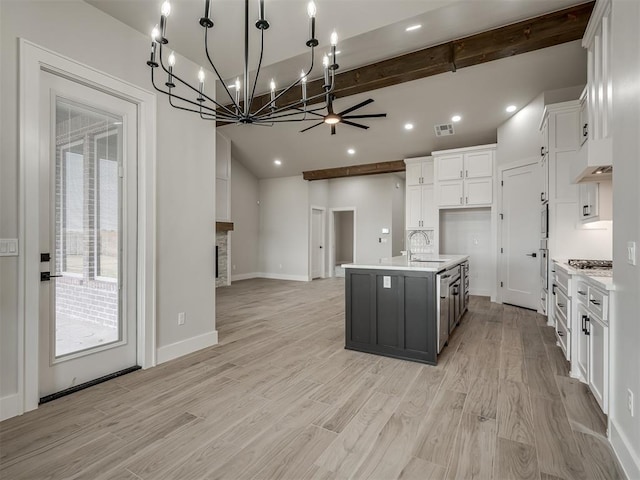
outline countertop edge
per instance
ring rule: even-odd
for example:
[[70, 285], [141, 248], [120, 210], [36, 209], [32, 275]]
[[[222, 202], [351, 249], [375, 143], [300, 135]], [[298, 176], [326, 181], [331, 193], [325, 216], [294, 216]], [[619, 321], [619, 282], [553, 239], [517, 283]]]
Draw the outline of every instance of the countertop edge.
[[[342, 264], [341, 267], [347, 269], [359, 269], [382, 270], [393, 270], [406, 271], [427, 272], [436, 273], [447, 269], [464, 262], [469, 259], [469, 255], [442, 255], [441, 257], [451, 258], [450, 261], [439, 263], [436, 265], [423, 265], [428, 262], [412, 262], [408, 265], [390, 263], [386, 264], [362, 263]], [[401, 256], [399, 257], [392, 257], [380, 259], [382, 261], [386, 260], [393, 263], [393, 259], [402, 259], [407, 257]], [[407, 260], [403, 263], [409, 263]]]
[[563, 260], [553, 259], [552, 261], [559, 267], [563, 270], [570, 275], [574, 275], [579, 277], [586, 282], [589, 283], [595, 287], [602, 289], [606, 291], [615, 291], [615, 285], [612, 277], [599, 277], [586, 274], [570, 266]]

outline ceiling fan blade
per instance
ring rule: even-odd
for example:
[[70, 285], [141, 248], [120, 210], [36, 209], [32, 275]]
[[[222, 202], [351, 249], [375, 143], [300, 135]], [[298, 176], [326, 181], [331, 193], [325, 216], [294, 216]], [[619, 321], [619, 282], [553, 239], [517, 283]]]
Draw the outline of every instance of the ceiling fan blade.
[[335, 124], [333, 125], [331, 125], [331, 135], [335, 135], [336, 133], [336, 129]]
[[300, 133], [306, 132], [306, 131], [316, 127], [323, 124], [324, 122], [322, 121], [315, 124], [300, 131]]
[[342, 123], [363, 129], [369, 129], [370, 127], [368, 126], [352, 122], [343, 120], [341, 123]]
[[354, 115], [344, 116], [341, 118], [346, 119], [354, 119], [373, 118], [377, 118], [386, 117], [387, 115], [386, 113], [383, 113], [379, 114], [372, 114]]
[[341, 112], [338, 115], [342, 116], [360, 108], [373, 102], [375, 100], [371, 99], [368, 99], [364, 101]]

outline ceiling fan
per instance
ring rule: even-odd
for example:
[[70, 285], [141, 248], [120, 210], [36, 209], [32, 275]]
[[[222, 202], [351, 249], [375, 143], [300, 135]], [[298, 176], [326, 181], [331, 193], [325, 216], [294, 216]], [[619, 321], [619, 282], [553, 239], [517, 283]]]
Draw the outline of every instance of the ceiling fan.
[[331, 135], [336, 134], [336, 125], [339, 123], [352, 126], [363, 129], [368, 129], [369, 126], [349, 121], [355, 119], [375, 118], [386, 117], [387, 113], [374, 114], [348, 115], [348, 114], [373, 102], [373, 99], [368, 99], [356, 105], [337, 113], [334, 112], [333, 105], [334, 95], [328, 95], [327, 108], [327, 115], [315, 114], [319, 117], [322, 117], [322, 120], [315, 124], [300, 131], [302, 133], [325, 123], [331, 126]]

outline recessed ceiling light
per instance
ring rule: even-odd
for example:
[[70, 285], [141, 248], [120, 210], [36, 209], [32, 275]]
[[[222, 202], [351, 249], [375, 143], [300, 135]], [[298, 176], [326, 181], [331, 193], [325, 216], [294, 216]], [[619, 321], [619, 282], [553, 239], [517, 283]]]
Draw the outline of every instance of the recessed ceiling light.
[[517, 107], [514, 105], [508, 105], [510, 106], [506, 107], [506, 112], [511, 113], [515, 111], [516, 111]]
[[406, 28], [407, 33], [408, 32], [420, 29], [423, 26], [420, 24], [415, 24], [417, 25], [413, 25]]
[[282, 163], [280, 159], [276, 159], [275, 158], [274, 163], [276, 166], [280, 166]]
[[356, 153], [355, 149], [351, 148], [350, 147], [347, 151], [348, 154], [350, 155], [354, 155]]
[[404, 126], [405, 130], [412, 130], [414, 127], [415, 126], [411, 123], [406, 123]]
[[460, 121], [462, 117], [459, 115], [454, 115], [451, 119], [452, 122], [458, 122]]

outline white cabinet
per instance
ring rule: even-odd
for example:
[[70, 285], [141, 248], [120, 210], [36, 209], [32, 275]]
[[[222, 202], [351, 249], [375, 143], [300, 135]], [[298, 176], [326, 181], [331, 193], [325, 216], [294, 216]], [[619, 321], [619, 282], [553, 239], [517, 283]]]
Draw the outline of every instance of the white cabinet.
[[588, 311], [585, 305], [577, 302], [576, 312], [579, 325], [581, 331], [576, 333], [578, 334], [576, 347], [576, 352], [573, 360], [576, 364], [581, 378], [585, 380], [588, 379], [589, 363], [589, 336], [585, 332], [585, 331], [589, 317]]
[[588, 384], [593, 394], [604, 413], [608, 413], [608, 358], [609, 354], [608, 349], [609, 342], [608, 337], [608, 327], [596, 315], [592, 314], [589, 317], [588, 333], [589, 341], [589, 369]]
[[580, 142], [582, 146], [587, 140], [589, 133], [588, 107], [587, 92], [587, 86], [581, 97], [581, 103], [579, 116], [580, 116], [581, 139]]
[[432, 229], [436, 229], [437, 225], [437, 211], [435, 203], [434, 190], [434, 163], [432, 157], [419, 157], [421, 158], [405, 159], [406, 169], [405, 226], [406, 230]]
[[495, 145], [483, 145], [485, 146], [472, 147], [446, 151], [434, 152], [436, 180], [435, 187], [437, 203], [440, 208], [470, 207], [491, 206], [493, 202], [493, 178]]
[[612, 220], [612, 200], [611, 181], [603, 182], [589, 182], [579, 184], [579, 201], [578, 205], [579, 209], [578, 213], [581, 223], [587, 223], [597, 221]]
[[553, 303], [553, 319], [555, 324], [557, 341], [564, 353], [567, 360], [571, 360], [572, 350], [572, 339], [573, 329], [571, 328], [572, 310], [571, 300], [572, 296], [572, 279], [570, 274], [560, 265], [554, 261], [554, 274], [552, 287]]

